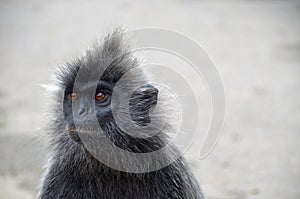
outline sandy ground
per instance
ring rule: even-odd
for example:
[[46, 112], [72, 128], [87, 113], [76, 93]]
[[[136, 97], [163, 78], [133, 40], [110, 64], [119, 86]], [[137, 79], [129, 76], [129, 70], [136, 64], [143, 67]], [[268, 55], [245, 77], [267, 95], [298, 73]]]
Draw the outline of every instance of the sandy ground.
[[191, 163], [208, 199], [244, 199], [248, 198], [263, 199], [300, 199], [300, 152], [299, 148], [300, 128], [300, 1], [274, 1], [270, 0], [258, 1], [243, 0], [219, 1], [157, 1], [116, 1], [110, 2], [73, 0], [64, 2], [56, 0], [44, 2], [40, 1], [5, 1], [0, 3], [0, 130], [0, 198], [6, 199], [23, 198], [35, 198], [44, 158], [41, 153], [43, 144], [37, 140], [41, 133], [38, 129], [42, 126], [46, 100], [43, 89], [38, 85], [47, 83], [51, 72], [55, 66], [78, 55], [106, 30], [119, 24], [123, 24], [130, 28], [149, 26], [155, 26], [172, 29], [185, 33], [203, 46], [214, 61], [223, 79], [227, 97], [227, 117], [222, 137], [212, 154], [203, 160], [192, 159]]

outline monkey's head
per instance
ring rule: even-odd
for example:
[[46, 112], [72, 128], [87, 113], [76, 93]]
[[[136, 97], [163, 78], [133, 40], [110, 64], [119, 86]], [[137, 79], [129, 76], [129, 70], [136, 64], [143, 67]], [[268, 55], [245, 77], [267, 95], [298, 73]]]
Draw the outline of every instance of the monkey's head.
[[[147, 132], [154, 127], [148, 126], [153, 122], [162, 120], [160, 119], [153, 121], [150, 115], [157, 105], [158, 95], [158, 89], [149, 83], [142, 69], [138, 60], [130, 51], [129, 44], [124, 42], [122, 31], [118, 30], [104, 38], [102, 44], [97, 44], [83, 56], [68, 64], [59, 68], [55, 76], [60, 92], [56, 92], [57, 102], [54, 111], [54, 126], [58, 126], [55, 130], [57, 135], [65, 139], [69, 139], [76, 144], [81, 144], [81, 135], [99, 133], [98, 126], [103, 130], [105, 136], [109, 138], [115, 145], [128, 150], [134, 150], [140, 152], [145, 152], [158, 149], [158, 145], [152, 146], [146, 146], [148, 141], [159, 140], [156, 135], [143, 138], [137, 135]], [[133, 125], [141, 130], [135, 131], [135, 136], [125, 131], [131, 131]], [[150, 127], [143, 133], [143, 127]]]

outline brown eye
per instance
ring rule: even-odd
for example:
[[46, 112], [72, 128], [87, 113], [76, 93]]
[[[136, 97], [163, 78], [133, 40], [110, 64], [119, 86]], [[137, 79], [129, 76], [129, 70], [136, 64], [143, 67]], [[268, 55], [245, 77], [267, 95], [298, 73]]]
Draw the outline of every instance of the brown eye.
[[101, 92], [100, 92], [96, 94], [95, 99], [97, 101], [101, 102], [105, 101], [107, 97], [105, 93]]
[[73, 101], [77, 100], [78, 98], [76, 93], [71, 93], [70, 95], [70, 99]]

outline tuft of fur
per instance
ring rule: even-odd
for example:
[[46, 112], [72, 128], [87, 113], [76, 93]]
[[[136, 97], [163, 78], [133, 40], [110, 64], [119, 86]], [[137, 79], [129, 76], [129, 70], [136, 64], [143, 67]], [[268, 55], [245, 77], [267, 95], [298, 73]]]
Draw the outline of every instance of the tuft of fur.
[[[126, 42], [121, 29], [117, 29], [111, 34], [105, 37], [103, 41], [99, 44], [95, 44], [93, 48], [87, 51], [85, 55], [57, 69], [53, 83], [52, 96], [51, 112], [49, 114], [49, 123], [45, 129], [49, 138], [48, 149], [48, 161], [44, 175], [42, 179], [41, 186], [38, 199], [52, 199], [56, 198], [69, 199], [148, 199], [152, 198], [163, 199], [202, 199], [203, 195], [197, 181], [191, 172], [189, 167], [183, 157], [179, 158], [171, 164], [159, 170], [145, 173], [130, 173], [116, 170], [106, 166], [100, 162], [89, 153], [83, 145], [78, 143], [71, 139], [65, 128], [67, 124], [64, 118], [63, 109], [64, 90], [69, 87], [72, 87], [79, 69], [88, 74], [103, 74], [100, 79], [116, 84], [125, 73], [130, 76], [124, 78], [124, 86], [130, 87], [133, 83], [140, 82], [147, 83], [147, 77], [139, 67], [139, 62], [130, 51], [130, 43]], [[106, 135], [110, 139], [119, 147], [134, 152], [141, 153], [145, 153], [158, 150], [168, 142], [167, 132], [172, 130], [172, 124], [168, 123], [164, 128], [160, 134], [149, 138], [137, 138], [130, 136], [122, 131], [113, 121], [102, 127]], [[165, 110], [162, 110], [158, 116], [162, 117]], [[138, 116], [139, 122], [143, 121], [140, 114]], [[167, 152], [164, 158], [169, 158]], [[135, 73], [131, 73], [134, 69]], [[109, 154], [113, 157], [114, 154]]]

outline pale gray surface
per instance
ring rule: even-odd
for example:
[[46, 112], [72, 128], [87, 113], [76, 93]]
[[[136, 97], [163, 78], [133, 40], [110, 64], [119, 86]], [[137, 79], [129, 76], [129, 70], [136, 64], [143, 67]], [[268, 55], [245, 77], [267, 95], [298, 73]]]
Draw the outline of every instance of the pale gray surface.
[[203, 161], [191, 161], [208, 199], [234, 198], [239, 199], [252, 198], [271, 199], [298, 199], [300, 195], [300, 152], [299, 148], [300, 130], [300, 79], [300, 3], [296, 1], [234, 1], [159, 1], [115, 1], [111, 3], [96, 1], [46, 1], [8, 1], [1, 1], [0, 14], [0, 65], [1, 69], [0, 84], [0, 198], [34, 198], [40, 174], [42, 158], [40, 146], [35, 139], [39, 136], [38, 129], [42, 124], [42, 115], [45, 108], [45, 97], [39, 84], [47, 83], [49, 75], [55, 66], [80, 54], [95, 38], [99, 38], [107, 30], [121, 23], [130, 28], [149, 26], [156, 26], [173, 29], [187, 34], [203, 46], [215, 62], [223, 78], [227, 97], [227, 118], [222, 138], [211, 155]]

